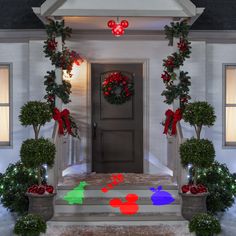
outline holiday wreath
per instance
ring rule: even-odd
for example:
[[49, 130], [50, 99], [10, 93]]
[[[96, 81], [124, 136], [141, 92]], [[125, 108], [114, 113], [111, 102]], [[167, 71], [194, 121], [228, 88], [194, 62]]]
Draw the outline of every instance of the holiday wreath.
[[134, 86], [133, 79], [125, 75], [120, 72], [113, 72], [108, 75], [105, 79], [102, 84], [102, 89], [104, 97], [109, 103], [114, 104], [122, 104], [129, 100], [130, 100], [134, 93]]

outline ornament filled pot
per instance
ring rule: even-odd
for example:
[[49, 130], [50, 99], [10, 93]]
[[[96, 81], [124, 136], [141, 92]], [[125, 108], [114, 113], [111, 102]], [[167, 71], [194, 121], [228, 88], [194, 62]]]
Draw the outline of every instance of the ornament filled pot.
[[54, 197], [56, 194], [56, 193], [40, 195], [38, 194], [26, 193], [26, 197], [27, 196], [29, 200], [29, 204], [28, 213], [31, 214], [35, 214], [39, 215], [46, 221], [50, 220], [53, 217], [54, 213]]
[[183, 217], [187, 220], [191, 220], [193, 217], [194, 216], [200, 213], [205, 213], [207, 212], [206, 201], [208, 195], [209, 195], [208, 191], [207, 193], [196, 194], [192, 194], [180, 193], [180, 194], [182, 198], [182, 207], [181, 212]]

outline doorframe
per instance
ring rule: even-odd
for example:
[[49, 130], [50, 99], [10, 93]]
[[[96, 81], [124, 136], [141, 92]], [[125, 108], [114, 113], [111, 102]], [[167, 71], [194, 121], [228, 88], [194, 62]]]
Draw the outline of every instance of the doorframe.
[[104, 64], [112, 63], [117, 64], [134, 64], [141, 63], [143, 66], [143, 173], [149, 173], [148, 156], [149, 158], [149, 90], [150, 86], [149, 85], [149, 59], [143, 58], [145, 59], [124, 59], [118, 58], [120, 59], [109, 58], [111, 59], [92, 59], [87, 61], [87, 70], [88, 74], [87, 85], [87, 118], [88, 116], [87, 123], [88, 127], [87, 131], [88, 143], [87, 147], [88, 161], [88, 168], [87, 170], [90, 174], [92, 170], [92, 92], [91, 69], [91, 64], [95, 63]]

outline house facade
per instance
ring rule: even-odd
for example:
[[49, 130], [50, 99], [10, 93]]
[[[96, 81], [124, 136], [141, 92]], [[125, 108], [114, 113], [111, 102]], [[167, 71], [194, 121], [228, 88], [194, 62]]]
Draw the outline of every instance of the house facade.
[[[71, 81], [72, 87], [71, 103], [67, 106], [78, 123], [80, 130], [80, 140], [66, 137], [62, 144], [63, 153], [60, 162], [59, 172], [66, 174], [66, 167], [77, 166], [72, 173], [111, 173], [116, 172], [154, 174], [173, 174], [174, 169], [170, 167], [170, 144], [163, 132], [163, 124], [164, 114], [168, 106], [164, 103], [161, 94], [164, 88], [161, 78], [163, 59], [175, 50], [166, 40], [163, 31], [165, 24], [187, 18], [192, 25], [190, 36], [192, 51], [191, 57], [184, 65], [184, 70], [188, 71], [191, 78], [191, 101], [207, 101], [214, 106], [217, 118], [215, 125], [204, 130], [204, 137], [208, 138], [214, 142], [216, 153], [216, 160], [226, 164], [232, 172], [236, 171], [235, 151], [236, 139], [236, 127], [234, 123], [235, 106], [236, 70], [236, 36], [234, 28], [229, 28], [229, 20], [235, 21], [224, 11], [232, 11], [236, 6], [231, 0], [226, 3], [216, 0], [213, 5], [210, 1], [166, 1], [162, 0], [154, 1], [150, 0], [137, 4], [134, 0], [126, 1], [106, 1], [93, 3], [89, 1], [82, 3], [70, 0], [64, 1], [32, 1], [32, 5], [15, 3], [14, 7], [3, 1], [3, 12], [10, 9], [12, 16], [2, 14], [0, 37], [0, 91], [4, 95], [0, 96], [0, 172], [4, 172], [9, 163], [19, 160], [19, 152], [22, 141], [26, 139], [32, 135], [31, 130], [20, 125], [18, 118], [20, 109], [28, 100], [42, 100], [45, 94], [44, 77], [47, 71], [53, 68], [50, 62], [43, 53], [43, 42], [47, 37], [43, 25], [48, 17], [58, 20], [64, 19], [66, 24], [73, 29], [73, 36], [65, 44], [77, 52], [84, 58], [84, 62], [78, 67], [73, 68]], [[100, 75], [112, 71], [121, 71], [136, 74], [135, 93], [134, 99], [121, 106], [108, 104], [101, 97], [98, 83]], [[124, 35], [118, 38], [113, 35], [106, 25], [109, 20], [117, 20], [117, 17], [128, 20], [130, 24]], [[194, 132], [193, 128], [181, 121], [184, 139], [193, 136]], [[43, 128], [42, 136], [52, 138], [54, 123], [52, 122]]]

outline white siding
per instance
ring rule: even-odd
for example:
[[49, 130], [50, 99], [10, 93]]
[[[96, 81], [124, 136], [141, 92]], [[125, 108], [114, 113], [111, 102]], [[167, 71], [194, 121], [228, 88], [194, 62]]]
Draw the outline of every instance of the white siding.
[[236, 149], [226, 149], [222, 148], [223, 132], [223, 115], [222, 111], [223, 93], [222, 95], [223, 90], [222, 85], [223, 81], [223, 77], [222, 64], [225, 63], [236, 63], [236, 44], [208, 44], [207, 47], [207, 99], [214, 107], [216, 112], [217, 118], [216, 123], [214, 126], [207, 130], [206, 135], [209, 139], [214, 140], [214, 143], [216, 151], [216, 156], [218, 161], [227, 164], [231, 171], [236, 172]]
[[22, 105], [28, 100], [29, 94], [29, 84], [28, 75], [29, 63], [28, 58], [29, 60], [28, 53], [28, 44], [24, 43], [16, 43], [12, 44], [0, 43], [0, 63], [13, 63], [13, 79], [12, 77], [13, 85], [13, 144], [13, 148], [2, 149], [0, 146], [0, 172], [4, 172], [9, 163], [13, 163], [19, 159], [19, 149], [22, 141], [27, 138], [28, 134], [28, 130], [20, 125], [18, 118], [19, 112]]

